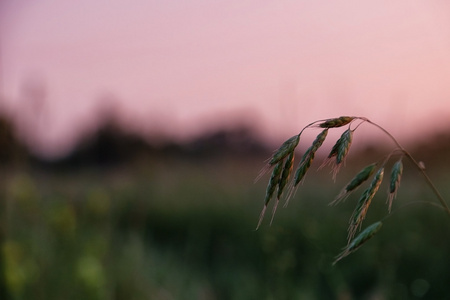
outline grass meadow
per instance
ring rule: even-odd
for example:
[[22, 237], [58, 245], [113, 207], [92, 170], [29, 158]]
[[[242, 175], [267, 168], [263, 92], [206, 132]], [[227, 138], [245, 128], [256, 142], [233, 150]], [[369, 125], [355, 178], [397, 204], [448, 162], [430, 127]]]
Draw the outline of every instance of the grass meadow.
[[[443, 210], [425, 203], [402, 206], [419, 201], [436, 201], [414, 168], [406, 164], [404, 177], [390, 217], [386, 218], [380, 232], [359, 250], [332, 266], [335, 257], [346, 244], [348, 222], [361, 190], [338, 206], [328, 206], [354, 172], [367, 163], [350, 158], [334, 183], [328, 171], [311, 171], [287, 208], [279, 207], [271, 227], [267, 215], [259, 230], [255, 230], [263, 203], [267, 177], [256, 183], [254, 179], [263, 165], [262, 158], [225, 157], [187, 159], [172, 157], [139, 160], [131, 163], [103, 168], [86, 167], [73, 170], [37, 168], [24, 166], [0, 173], [2, 197], [1, 211], [3, 280], [1, 293], [11, 299], [205, 299], [450, 299], [450, 220]], [[387, 185], [384, 181], [363, 224], [363, 228], [387, 215], [386, 197]], [[449, 176], [444, 172], [430, 170], [430, 175], [446, 197], [450, 196]]]

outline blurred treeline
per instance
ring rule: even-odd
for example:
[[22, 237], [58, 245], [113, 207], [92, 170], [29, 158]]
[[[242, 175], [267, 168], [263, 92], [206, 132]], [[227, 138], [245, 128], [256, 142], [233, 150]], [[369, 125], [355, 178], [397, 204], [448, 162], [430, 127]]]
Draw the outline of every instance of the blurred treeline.
[[[276, 145], [266, 145], [248, 128], [240, 127], [212, 132], [183, 143], [172, 141], [158, 145], [137, 135], [130, 134], [111, 120], [92, 132], [68, 156], [55, 160], [45, 160], [35, 155], [16, 138], [13, 125], [3, 117], [0, 121], [0, 160], [4, 168], [0, 172], [1, 187], [0, 228], [1, 257], [0, 299], [449, 299], [450, 254], [450, 220], [440, 209], [425, 203], [398, 208], [416, 201], [436, 201], [413, 167], [405, 163], [405, 173], [392, 216], [386, 219], [382, 231], [360, 250], [332, 267], [333, 258], [345, 244], [347, 223], [359, 195], [351, 196], [343, 205], [330, 208], [328, 204], [355, 172], [375, 158], [381, 157], [384, 150], [376, 145], [367, 145], [352, 153], [335, 184], [328, 172], [312, 172], [286, 210], [280, 207], [271, 228], [266, 220], [258, 231], [254, 231], [263, 200], [267, 176], [254, 185], [253, 180]], [[423, 160], [445, 197], [449, 195], [448, 179], [450, 132], [442, 132], [408, 147], [418, 160]], [[369, 211], [365, 226], [386, 216], [385, 183]]]

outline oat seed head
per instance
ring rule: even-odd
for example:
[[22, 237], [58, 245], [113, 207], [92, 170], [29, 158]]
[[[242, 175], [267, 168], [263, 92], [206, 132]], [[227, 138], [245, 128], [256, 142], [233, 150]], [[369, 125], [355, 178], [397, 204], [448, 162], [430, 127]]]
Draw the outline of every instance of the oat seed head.
[[[299, 133], [286, 140], [273, 154], [267, 161], [256, 180], [271, 169], [272, 171], [266, 190], [263, 209], [260, 214], [256, 230], [260, 227], [269, 203], [273, 197], [277, 198], [273, 207], [271, 225], [280, 200], [287, 189], [285, 207], [298, 188], [298, 184], [303, 181], [315, 157], [316, 152], [322, 145], [330, 129], [348, 126], [333, 146], [326, 159], [318, 169], [330, 164], [332, 167], [333, 179], [336, 180], [336, 176], [340, 168], [344, 165], [352, 143], [353, 133], [362, 123], [367, 123], [378, 128], [393, 141], [397, 148], [385, 157], [384, 161], [368, 165], [358, 172], [347, 184], [330, 204], [336, 204], [344, 200], [371, 177], [371, 181], [361, 195], [351, 216], [349, 221], [347, 245], [334, 261], [333, 265], [355, 251], [376, 234], [382, 226], [382, 222], [375, 222], [357, 234], [361, 229], [369, 208], [383, 180], [385, 164], [390, 160], [393, 154], [401, 153], [401, 157], [392, 165], [387, 198], [388, 210], [390, 214], [393, 201], [396, 197], [401, 181], [403, 170], [402, 158], [406, 157], [417, 167], [436, 196], [444, 210], [450, 215], [450, 208], [425, 172], [424, 162], [417, 162], [398, 142], [386, 129], [364, 117], [341, 116], [336, 118], [318, 120], [308, 124]], [[294, 153], [303, 131], [311, 128], [319, 128], [323, 129], [303, 155], [293, 176]], [[362, 121], [353, 126], [352, 122], [357, 120]]]
[[350, 241], [353, 237], [365, 218], [369, 207], [373, 198], [378, 190], [383, 179], [384, 172], [384, 168], [380, 168], [374, 177], [369, 187], [363, 192], [352, 215], [348, 232], [348, 240]]
[[324, 129], [316, 138], [313, 143], [311, 147], [315, 150], [313, 151], [316, 152], [318, 150], [325, 140], [328, 133], [328, 128], [326, 129]]
[[305, 153], [302, 158], [298, 166], [294, 176], [293, 187], [295, 188], [304, 178], [314, 158], [314, 153], [310, 147]]
[[382, 223], [383, 222], [379, 221], [372, 224], [365, 229], [348, 244], [339, 255], [338, 255], [333, 263], [333, 265], [345, 257], [359, 249], [362, 245], [374, 236], [380, 230], [382, 226]]
[[342, 135], [341, 137], [342, 141], [339, 145], [337, 152], [336, 159], [336, 164], [341, 164], [347, 155], [352, 141], [353, 131], [349, 129], [347, 129]]
[[328, 129], [324, 129], [316, 138], [313, 142], [312, 144], [307, 150], [303, 156], [295, 173], [293, 187], [297, 186], [303, 179], [311, 165], [311, 164], [314, 159], [316, 151], [318, 150], [323, 143], [327, 135], [328, 131]]
[[293, 150], [288, 156], [285, 162], [282, 172], [280, 180], [279, 179], [277, 198], [281, 198], [283, 192], [286, 185], [289, 180], [292, 173], [293, 168], [293, 164], [295, 155]]
[[388, 205], [388, 209], [390, 213], [391, 211], [392, 203], [394, 199], [396, 196], [400, 183], [403, 171], [403, 165], [401, 157], [397, 162], [393, 165], [391, 173], [390, 182], [389, 192], [387, 202], [389, 203]]
[[255, 179], [254, 182], [256, 182], [263, 176], [267, 173], [268, 173], [271, 168], [281, 160], [282, 160], [288, 156], [289, 154], [293, 153], [300, 140], [300, 134], [291, 137], [282, 144], [279, 149], [275, 151], [273, 155], [268, 159], [268, 163], [262, 168], [258, 175]]
[[282, 169], [283, 165], [283, 161], [282, 160], [277, 163], [277, 164], [274, 169], [269, 180], [269, 182], [266, 191], [265, 199], [264, 201], [265, 205], [267, 205], [272, 197], [279, 182], [280, 176]]
[[372, 175], [375, 170], [376, 165], [377, 167], [377, 162], [367, 166], [358, 173], [351, 182], [347, 185], [346, 190], [348, 191], [352, 191], [358, 187], [364, 182]]
[[283, 143], [278, 150], [274, 153], [269, 162], [269, 165], [273, 165], [277, 163], [281, 160], [285, 158], [287, 156], [293, 151], [294, 151], [299, 142], [300, 138], [300, 135], [295, 135], [290, 138]]
[[264, 206], [262, 211], [260, 215], [259, 221], [256, 229], [258, 229], [261, 223], [265, 213], [267, 206], [271, 199], [279, 182], [281, 173], [284, 164], [282, 159], [277, 164], [272, 172], [268, 185], [266, 189], [266, 193], [264, 201]]
[[377, 163], [372, 163], [374, 164], [369, 165], [364, 168], [351, 180], [334, 200], [329, 204], [332, 205], [337, 204], [340, 202], [345, 200], [351, 193], [353, 191], [357, 188], [363, 183], [372, 175], [375, 170]]
[[354, 120], [355, 118], [356, 117], [342, 116], [341, 117], [329, 119], [319, 124], [318, 126], [324, 128], [335, 128], [343, 126], [348, 124]]
[[340, 168], [345, 160], [352, 142], [353, 131], [351, 129], [347, 129], [347, 130], [343, 132], [339, 139], [335, 143], [327, 158], [322, 164], [319, 168], [323, 168], [325, 165], [333, 164], [332, 171], [333, 173], [333, 179], [335, 180]]
[[281, 176], [278, 182], [278, 188], [276, 201], [273, 208], [272, 217], [270, 223], [271, 224], [272, 224], [274, 217], [276, 211], [280, 200], [284, 190], [289, 180], [292, 173], [293, 167], [294, 157], [295, 155], [293, 150], [287, 157], [282, 171]]

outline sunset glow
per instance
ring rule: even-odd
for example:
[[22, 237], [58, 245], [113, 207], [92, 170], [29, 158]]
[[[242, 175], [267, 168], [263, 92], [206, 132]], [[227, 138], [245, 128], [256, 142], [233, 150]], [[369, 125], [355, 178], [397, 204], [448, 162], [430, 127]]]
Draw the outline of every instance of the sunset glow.
[[2, 106], [32, 120], [35, 113], [23, 91], [27, 84], [40, 86], [45, 90], [44, 105], [48, 123], [33, 124], [36, 147], [49, 153], [65, 152], [82, 131], [95, 125], [99, 111], [108, 105], [115, 110], [119, 119], [133, 130], [184, 138], [213, 127], [245, 123], [256, 126], [268, 139], [285, 138], [313, 120], [342, 115], [362, 115], [387, 126], [393, 134], [412, 137], [419, 123], [449, 127], [450, 97], [450, 5], [443, 1], [380, 1], [369, 3], [353, 1], [141, 1], [83, 1], [69, 2], [45, 0], [37, 2], [7, 1], [0, 7], [0, 71]]

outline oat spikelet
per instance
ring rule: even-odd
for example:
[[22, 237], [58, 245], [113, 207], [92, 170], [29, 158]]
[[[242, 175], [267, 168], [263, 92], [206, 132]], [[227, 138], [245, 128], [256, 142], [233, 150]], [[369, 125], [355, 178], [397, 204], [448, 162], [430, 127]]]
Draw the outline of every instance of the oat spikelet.
[[330, 119], [327, 120], [319, 124], [318, 126], [324, 128], [334, 128], [343, 126], [348, 124], [354, 120], [355, 118], [356, 117], [342, 116], [341, 117]]
[[357, 230], [361, 225], [366, 216], [369, 207], [373, 198], [378, 190], [381, 183], [383, 179], [384, 173], [384, 168], [380, 168], [374, 177], [370, 185], [364, 192], [361, 196], [353, 213], [350, 221], [350, 225], [348, 231], [348, 241], [350, 241], [354, 236]]
[[288, 207], [287, 206], [289, 202], [290, 198], [292, 198], [295, 193], [296, 190], [299, 183], [303, 181], [306, 174], [314, 158], [315, 154], [312, 150], [311, 146], [305, 153], [302, 157], [300, 162], [294, 175], [293, 181], [290, 184], [288, 195], [285, 202], [284, 207]]
[[283, 160], [280, 160], [275, 167], [270, 177], [268, 185], [266, 189], [266, 193], [264, 201], [264, 206], [259, 219], [258, 224], [256, 229], [258, 229], [261, 224], [268, 204], [273, 196], [275, 190], [278, 185], [283, 165]]
[[362, 245], [370, 239], [380, 230], [382, 226], [382, 223], [383, 222], [379, 221], [372, 224], [365, 229], [347, 245], [339, 255], [338, 255], [333, 263], [333, 265], [345, 257], [359, 249]]
[[303, 181], [306, 174], [314, 158], [315, 154], [310, 147], [305, 153], [302, 158], [298, 166], [294, 176], [293, 182], [293, 186], [294, 188], [302, 181]]
[[295, 155], [292, 151], [288, 156], [284, 165], [281, 177], [279, 182], [278, 189], [277, 197], [279, 198], [281, 197], [285, 187], [291, 176], [293, 168], [293, 164]]
[[393, 165], [391, 173], [390, 182], [389, 192], [387, 202], [389, 203], [388, 208], [390, 214], [391, 210], [393, 200], [396, 196], [400, 184], [401, 176], [402, 178], [403, 168], [402, 160], [401, 158]]
[[324, 129], [316, 138], [313, 143], [311, 147], [315, 150], [313, 151], [316, 152], [318, 150], [325, 140], [328, 133], [328, 129]]
[[275, 213], [277, 209], [278, 204], [283, 193], [285, 187], [292, 173], [293, 167], [294, 157], [295, 155], [293, 150], [288, 156], [286, 159], [278, 184], [277, 198], [273, 208], [272, 216], [270, 224], [272, 224]]
[[285, 208], [288, 205], [290, 198], [294, 195], [297, 188], [298, 183], [299, 183], [303, 180], [305, 175], [309, 168], [315, 156], [315, 152], [320, 148], [326, 138], [329, 129], [324, 129], [316, 138], [312, 144], [307, 150], [304, 155], [303, 155], [295, 173], [294, 178], [291, 182], [289, 187], [288, 192], [284, 206]]
[[373, 164], [367, 166], [360, 171], [345, 187], [339, 194], [330, 204], [330, 205], [334, 205], [340, 203], [338, 202], [345, 201], [345, 200], [351, 193], [353, 191], [357, 188], [363, 183], [372, 175], [375, 170], [377, 163], [373, 163]]
[[315, 156], [316, 151], [318, 150], [323, 143], [327, 135], [328, 131], [328, 129], [324, 129], [316, 138], [313, 143], [307, 150], [303, 156], [300, 162], [294, 177], [294, 180], [293, 187], [297, 186], [304, 178]]
[[321, 168], [328, 164], [332, 164], [335, 158], [335, 163], [333, 166], [333, 179], [335, 179], [338, 172], [347, 155], [352, 142], [353, 131], [351, 129], [347, 129], [347, 130], [343, 132], [341, 136], [337, 141], [330, 152], [327, 158], [324, 162], [320, 168]]
[[288, 155], [294, 151], [299, 142], [300, 138], [300, 134], [291, 137], [282, 144], [279, 149], [275, 151], [273, 155], [268, 159], [268, 163], [263, 167], [254, 181], [256, 182], [263, 176], [276, 164], [281, 160], [282, 160], [288, 156]]
[[280, 147], [274, 154], [270, 160], [268, 165], [273, 165], [277, 163], [281, 160], [288, 156], [294, 150], [298, 144], [300, 139], [300, 135], [295, 135], [284, 142]]
[[341, 137], [342, 141], [339, 145], [337, 152], [336, 159], [336, 164], [338, 165], [343, 162], [348, 153], [352, 140], [353, 131], [349, 129], [345, 131]]

